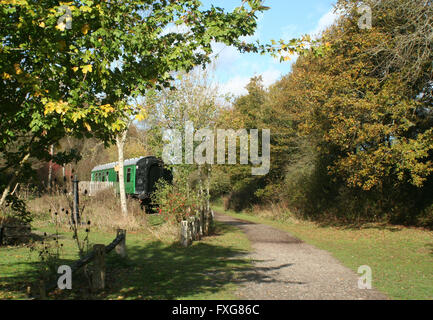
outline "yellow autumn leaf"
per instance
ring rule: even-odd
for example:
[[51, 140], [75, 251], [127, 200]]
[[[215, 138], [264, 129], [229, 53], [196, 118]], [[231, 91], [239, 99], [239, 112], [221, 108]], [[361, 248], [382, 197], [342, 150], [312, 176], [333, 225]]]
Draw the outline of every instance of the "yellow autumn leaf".
[[138, 121], [144, 121], [147, 117], [147, 115], [143, 113], [140, 113], [136, 115], [135, 119]]
[[88, 6], [83, 6], [79, 7], [79, 10], [82, 12], [91, 12], [92, 10], [92, 8]]
[[86, 35], [88, 32], [90, 28], [88, 24], [85, 24], [82, 28], [81, 30], [84, 35]]
[[79, 68], [78, 67], [74, 67], [71, 69], [75, 72], [77, 72]]
[[104, 113], [111, 113], [115, 111], [115, 109], [109, 104], [104, 104], [106, 105], [101, 105], [100, 107]]
[[91, 132], [91, 128], [89, 124], [86, 122], [85, 121], [84, 125], [89, 132]]
[[11, 78], [11, 76], [7, 73], [4, 72], [2, 76], [3, 78], [3, 79], [7, 80]]
[[45, 28], [45, 23], [43, 21], [39, 23], [39, 25], [40, 27]]
[[88, 64], [90, 65], [81, 66], [82, 71], [85, 75], [87, 72], [92, 72], [92, 65]]
[[14, 64], [14, 68], [17, 75], [21, 74], [22, 73], [22, 69], [20, 68], [19, 64], [15, 63], [17, 64]]
[[50, 113], [52, 113], [52, 112], [54, 108], [53, 104], [51, 102], [45, 105], [44, 115], [46, 115]]

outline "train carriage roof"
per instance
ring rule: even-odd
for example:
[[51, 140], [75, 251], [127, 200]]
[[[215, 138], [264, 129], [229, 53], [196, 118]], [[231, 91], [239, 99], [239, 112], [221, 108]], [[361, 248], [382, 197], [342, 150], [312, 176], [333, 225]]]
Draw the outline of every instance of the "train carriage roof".
[[[107, 170], [112, 169], [119, 163], [117, 162], [113, 162], [111, 163], [100, 165], [97, 166], [92, 169], [92, 172], [99, 171]], [[152, 156], [147, 156], [149, 157], [140, 157], [138, 158], [128, 159], [124, 161], [124, 165], [125, 167], [127, 166], [136, 165], [140, 160], [148, 158], [156, 158]]]

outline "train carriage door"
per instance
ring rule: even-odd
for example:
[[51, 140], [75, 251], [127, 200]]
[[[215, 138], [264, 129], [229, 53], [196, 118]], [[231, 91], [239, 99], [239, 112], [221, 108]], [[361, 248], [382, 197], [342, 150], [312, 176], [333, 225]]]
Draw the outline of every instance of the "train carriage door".
[[156, 183], [162, 176], [162, 167], [156, 164], [154, 165], [152, 165], [149, 171], [149, 177], [148, 192], [151, 193], [156, 190]]
[[139, 166], [136, 171], [136, 192], [139, 193], [145, 192], [145, 183], [147, 179], [146, 178], [146, 170], [144, 167], [140, 166]]

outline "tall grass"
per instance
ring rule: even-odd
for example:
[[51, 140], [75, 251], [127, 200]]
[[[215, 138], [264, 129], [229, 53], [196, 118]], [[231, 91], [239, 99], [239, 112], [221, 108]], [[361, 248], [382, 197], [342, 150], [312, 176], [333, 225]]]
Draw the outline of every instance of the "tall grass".
[[[91, 197], [87, 195], [80, 195], [80, 212], [81, 220], [86, 222], [90, 221], [93, 228], [106, 231], [121, 229], [132, 231], [143, 229], [147, 227], [147, 220], [145, 212], [140, 206], [139, 200], [133, 199], [127, 199], [128, 213], [127, 217], [123, 215], [120, 208], [120, 202], [113, 190], [104, 190]], [[52, 194], [45, 194], [38, 198], [28, 201], [29, 210], [33, 212], [38, 220], [42, 218], [46, 218], [54, 220], [54, 217], [57, 213], [57, 221], [61, 224], [66, 226], [69, 218], [70, 220], [73, 206], [73, 201], [71, 195], [56, 192]]]

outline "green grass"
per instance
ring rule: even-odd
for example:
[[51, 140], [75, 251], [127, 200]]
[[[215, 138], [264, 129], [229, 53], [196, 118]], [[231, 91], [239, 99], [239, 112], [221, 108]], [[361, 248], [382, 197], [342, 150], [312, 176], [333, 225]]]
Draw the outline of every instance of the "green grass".
[[[250, 244], [246, 237], [239, 229], [229, 226], [216, 223], [216, 234], [194, 243], [190, 248], [184, 248], [176, 243], [168, 243], [157, 241], [146, 232], [127, 233], [127, 249], [128, 255], [126, 259], [121, 259], [114, 251], [109, 254], [106, 259], [107, 274], [105, 291], [93, 295], [88, 292], [85, 279], [81, 270], [73, 275], [73, 290], [53, 293], [49, 298], [58, 299], [204, 299], [235, 299], [234, 293], [236, 289], [237, 271], [251, 268], [251, 261], [242, 256], [250, 250]], [[34, 284], [37, 278], [37, 253], [30, 254], [27, 247], [0, 247], [0, 299], [27, 299], [26, 290], [27, 286]], [[78, 258], [76, 247], [73, 241], [71, 232], [62, 231], [60, 235], [60, 242], [64, 244], [64, 263], [70, 263]], [[90, 242], [108, 244], [115, 238], [115, 232], [102, 232], [92, 230], [90, 234]], [[52, 225], [37, 223], [36, 231], [54, 233], [55, 229]], [[159, 224], [158, 220], [152, 218], [155, 225]]]
[[344, 265], [357, 272], [359, 266], [366, 265], [372, 267], [373, 277], [373, 286], [393, 299], [433, 299], [433, 232], [425, 230], [398, 226], [368, 225], [362, 228], [348, 228], [321, 226], [311, 222], [294, 219], [287, 219], [287, 221], [275, 221], [258, 216], [244, 213], [236, 213], [232, 211], [225, 212], [221, 206], [214, 205], [214, 210], [242, 219], [258, 223], [267, 224], [289, 232], [306, 242], [319, 248], [330, 252]]

